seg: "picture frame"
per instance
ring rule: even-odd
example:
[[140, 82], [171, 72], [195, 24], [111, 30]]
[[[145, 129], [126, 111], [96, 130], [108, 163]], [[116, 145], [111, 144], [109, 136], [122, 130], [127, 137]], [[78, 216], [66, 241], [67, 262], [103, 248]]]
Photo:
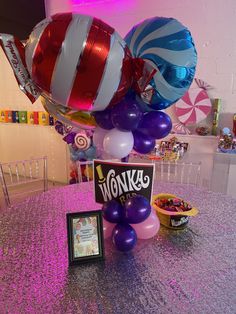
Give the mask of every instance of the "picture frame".
[[104, 244], [103, 233], [102, 214], [102, 210], [93, 210], [95, 211], [81, 212], [71, 213], [67, 213], [67, 225], [68, 245], [68, 249], [69, 265], [71, 266], [86, 262], [98, 261], [104, 259]]

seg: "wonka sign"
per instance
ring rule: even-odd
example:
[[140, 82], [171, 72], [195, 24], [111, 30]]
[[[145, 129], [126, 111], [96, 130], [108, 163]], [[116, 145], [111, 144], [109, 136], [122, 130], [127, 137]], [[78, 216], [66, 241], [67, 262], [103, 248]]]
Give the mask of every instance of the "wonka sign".
[[94, 160], [94, 184], [95, 198], [96, 202], [100, 203], [104, 203], [110, 200], [115, 199], [122, 204], [129, 198], [135, 195], [139, 194], [144, 196], [151, 201], [153, 181], [154, 168], [154, 164], [123, 163], [119, 162], [113, 162], [98, 160]]

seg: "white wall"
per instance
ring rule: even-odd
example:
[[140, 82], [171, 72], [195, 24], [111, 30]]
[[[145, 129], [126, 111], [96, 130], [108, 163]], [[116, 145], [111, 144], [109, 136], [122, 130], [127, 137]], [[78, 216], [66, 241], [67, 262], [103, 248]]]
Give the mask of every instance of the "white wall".
[[[123, 36], [127, 33], [133, 25], [146, 18], [154, 16], [163, 16], [176, 18], [188, 27], [192, 33], [198, 53], [198, 64], [196, 76], [203, 79], [214, 87], [210, 92], [211, 98], [222, 98], [222, 104], [221, 125], [231, 127], [232, 115], [236, 110], [236, 38], [235, 34], [236, 24], [236, 0], [124, 0], [53, 0], [45, 0], [47, 14], [73, 10], [99, 17], [111, 25]], [[43, 155], [49, 155], [49, 166], [51, 178], [61, 181], [62, 177], [66, 176], [65, 164], [67, 159], [66, 152], [66, 146], [61, 137], [51, 127], [12, 125], [0, 124], [0, 161], [23, 159], [30, 157], [35, 157]], [[27, 98], [19, 89], [11, 69], [3, 53], [0, 48], [0, 109], [39, 111], [44, 109], [38, 100], [33, 106]]]

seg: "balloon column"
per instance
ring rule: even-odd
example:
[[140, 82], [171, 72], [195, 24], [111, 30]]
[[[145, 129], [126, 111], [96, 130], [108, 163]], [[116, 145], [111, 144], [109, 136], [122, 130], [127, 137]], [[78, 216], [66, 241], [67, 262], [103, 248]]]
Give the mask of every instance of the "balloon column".
[[159, 229], [160, 225], [158, 218], [154, 210], [152, 210], [149, 201], [144, 197], [140, 195], [137, 195], [133, 197], [128, 199], [123, 206], [118, 202], [114, 200], [112, 200], [104, 204], [102, 209], [103, 211], [103, 218], [104, 237], [108, 238], [112, 236], [113, 243], [118, 250], [125, 252], [132, 250], [136, 244], [137, 239], [147, 239], [151, 238], [156, 235]]
[[61, 13], [45, 19], [35, 26], [25, 46], [14, 36], [0, 33], [0, 43], [12, 67], [18, 83], [29, 99], [33, 102], [41, 95], [45, 109], [63, 123], [85, 130], [95, 130], [94, 137], [94, 142], [97, 148], [116, 158], [125, 158], [133, 149], [140, 153], [145, 154], [151, 151], [155, 145], [155, 140], [165, 137], [170, 131], [172, 126], [170, 116], [160, 110], [167, 108], [183, 96], [191, 84], [195, 73], [197, 56], [194, 44], [189, 30], [175, 19], [158, 17], [148, 19], [133, 27], [128, 33], [123, 40], [113, 28], [97, 18], [74, 13]]
[[[71, 161], [70, 164], [70, 179], [68, 183], [73, 184], [78, 182], [78, 173], [76, 161], [82, 161], [93, 160], [96, 156], [96, 149], [92, 142], [92, 131], [82, 131], [71, 126], [64, 125], [60, 121], [56, 121], [55, 126], [55, 130], [60, 134], [64, 136], [63, 139], [69, 146], [70, 156]], [[92, 166], [84, 165], [82, 168], [82, 180], [87, 180], [87, 178], [92, 179], [93, 177], [93, 173]]]

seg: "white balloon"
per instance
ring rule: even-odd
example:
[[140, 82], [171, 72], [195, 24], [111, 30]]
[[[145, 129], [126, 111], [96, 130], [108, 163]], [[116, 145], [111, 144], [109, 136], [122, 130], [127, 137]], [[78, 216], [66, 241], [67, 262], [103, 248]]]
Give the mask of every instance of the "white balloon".
[[94, 132], [93, 137], [93, 142], [97, 149], [99, 150], [103, 150], [103, 142], [104, 138], [108, 131], [108, 130], [103, 129], [99, 127], [97, 127]]
[[132, 151], [134, 143], [134, 140], [132, 132], [123, 132], [116, 129], [111, 129], [113, 130], [108, 131], [104, 138], [103, 143], [103, 147], [106, 153], [110, 154], [111, 155], [116, 158], [122, 158], [127, 156]]

